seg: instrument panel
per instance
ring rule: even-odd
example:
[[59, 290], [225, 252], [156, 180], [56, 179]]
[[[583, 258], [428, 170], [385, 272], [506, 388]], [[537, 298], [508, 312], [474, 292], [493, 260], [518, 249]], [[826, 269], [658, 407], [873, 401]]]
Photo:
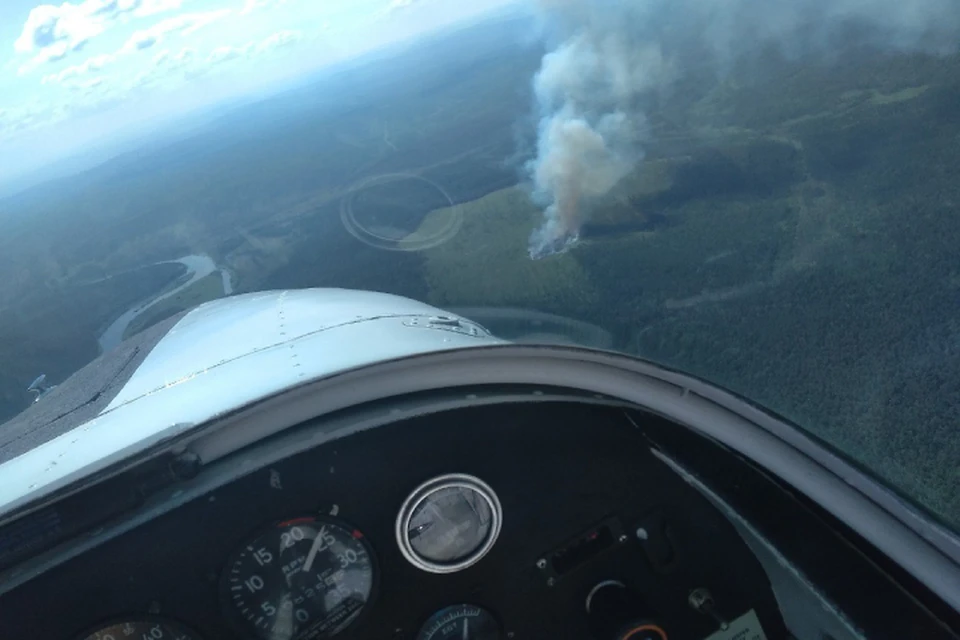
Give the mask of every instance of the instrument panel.
[[[709, 638], [726, 622], [752, 615], [765, 639], [786, 636], [766, 574], [733, 528], [710, 504], [649, 452], [649, 445], [619, 409], [568, 403], [477, 407], [406, 420], [334, 441], [259, 469], [84, 553], [0, 598], [0, 610], [19, 614], [0, 617], [0, 637], [78, 640], [220, 640], [302, 640], [372, 638], [423, 640], [485, 640], [596, 637], [584, 604], [598, 584], [619, 584], [646, 626], [670, 638]], [[706, 613], [692, 609], [689, 596], [697, 588], [710, 594], [713, 611]], [[241, 458], [220, 463], [257, 465]]]

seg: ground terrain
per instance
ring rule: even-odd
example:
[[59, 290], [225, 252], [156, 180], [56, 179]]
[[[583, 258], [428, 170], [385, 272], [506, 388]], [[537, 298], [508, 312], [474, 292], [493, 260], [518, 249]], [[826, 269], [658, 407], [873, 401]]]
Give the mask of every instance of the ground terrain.
[[[612, 334], [617, 348], [705, 377], [776, 410], [885, 476], [939, 514], [960, 525], [960, 260], [960, 72], [960, 59], [859, 52], [841, 61], [769, 61], [748, 74], [696, 79], [647, 106], [651, 130], [646, 161], [593, 208], [580, 244], [568, 253], [533, 262], [527, 257], [527, 238], [541, 217], [521, 179], [534, 131], [530, 82], [543, 51], [521, 35], [526, 26], [508, 23], [518, 36], [503, 38], [504, 25], [478, 27], [438, 39], [374, 67], [355, 69], [229, 114], [209, 130], [164, 149], [121, 157], [91, 171], [0, 201], [0, 421], [22, 410], [30, 398], [23, 390], [42, 371], [56, 382], [97, 356], [97, 332], [128, 308], [181, 277], [171, 265], [146, 266], [190, 254], [206, 254], [231, 273], [238, 293], [268, 288], [331, 286], [376, 289], [453, 307], [511, 307], [545, 311], [601, 326]], [[138, 317], [128, 334], [224, 292], [216, 273]], [[353, 218], [389, 240], [394, 249], [413, 248], [457, 218], [453, 238], [418, 251], [387, 250], [361, 242], [344, 225], [345, 201]]]

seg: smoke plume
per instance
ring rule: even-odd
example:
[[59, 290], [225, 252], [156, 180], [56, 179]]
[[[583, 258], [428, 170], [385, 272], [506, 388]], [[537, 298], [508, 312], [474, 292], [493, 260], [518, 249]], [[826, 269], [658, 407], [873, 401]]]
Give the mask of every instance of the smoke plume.
[[647, 125], [643, 106], [650, 98], [666, 91], [693, 66], [711, 65], [719, 76], [753, 53], [774, 44], [784, 56], [795, 59], [812, 54], [833, 54], [852, 42], [882, 50], [944, 54], [955, 52], [960, 44], [960, 2], [956, 0], [538, 0], [547, 31], [557, 43], [544, 58], [533, 85], [541, 113], [536, 158], [527, 165], [536, 201], [545, 208], [544, 221], [530, 239], [530, 256], [535, 259], [564, 251], [578, 241], [579, 231], [593, 204], [634, 169], [642, 159]]

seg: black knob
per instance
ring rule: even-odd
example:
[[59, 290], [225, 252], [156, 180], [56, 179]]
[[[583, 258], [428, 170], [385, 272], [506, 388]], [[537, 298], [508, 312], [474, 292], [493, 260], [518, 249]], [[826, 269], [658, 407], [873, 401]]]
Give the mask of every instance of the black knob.
[[586, 600], [586, 607], [592, 634], [598, 640], [669, 640], [666, 632], [657, 624], [650, 619], [641, 599], [618, 581], [606, 581], [598, 584], [589, 593]]

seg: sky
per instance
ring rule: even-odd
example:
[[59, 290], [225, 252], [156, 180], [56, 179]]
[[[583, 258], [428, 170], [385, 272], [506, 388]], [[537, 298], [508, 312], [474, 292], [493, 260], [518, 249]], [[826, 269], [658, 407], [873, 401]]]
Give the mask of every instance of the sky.
[[506, 0], [72, 0], [58, 4], [41, 4], [36, 0], [1, 0], [0, 5], [0, 183], [13, 180], [57, 160], [122, 137], [159, 122], [229, 98], [260, 93], [339, 61], [393, 42], [401, 41], [518, 1]]

